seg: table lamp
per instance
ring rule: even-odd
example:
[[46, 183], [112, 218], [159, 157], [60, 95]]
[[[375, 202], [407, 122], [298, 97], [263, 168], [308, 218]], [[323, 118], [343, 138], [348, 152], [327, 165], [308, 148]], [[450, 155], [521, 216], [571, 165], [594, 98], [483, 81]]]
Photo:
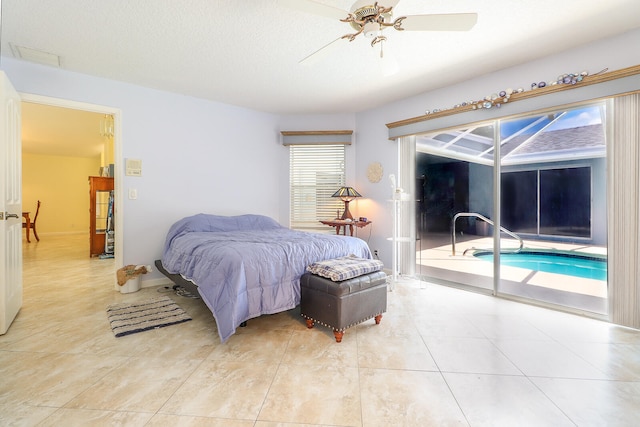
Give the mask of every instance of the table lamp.
[[345, 207], [344, 212], [341, 218], [343, 220], [349, 219], [354, 220], [349, 210], [349, 202], [358, 197], [362, 197], [356, 190], [351, 187], [342, 187], [331, 196], [333, 197], [339, 197], [345, 203]]

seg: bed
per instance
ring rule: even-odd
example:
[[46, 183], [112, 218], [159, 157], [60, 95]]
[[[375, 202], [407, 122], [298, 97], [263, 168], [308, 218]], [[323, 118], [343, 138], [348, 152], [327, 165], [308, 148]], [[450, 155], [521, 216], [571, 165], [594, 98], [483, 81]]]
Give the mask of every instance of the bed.
[[294, 308], [300, 304], [300, 278], [305, 272], [307, 266], [315, 262], [350, 255], [371, 259], [371, 252], [365, 241], [355, 237], [297, 231], [282, 226], [271, 218], [260, 215], [221, 216], [205, 214], [198, 214], [180, 220], [172, 225], [167, 235], [161, 262], [165, 274], [177, 275], [195, 284], [200, 295], [215, 319], [220, 338], [223, 343], [235, 333], [236, 328], [249, 319], [266, 314], [273, 314]]

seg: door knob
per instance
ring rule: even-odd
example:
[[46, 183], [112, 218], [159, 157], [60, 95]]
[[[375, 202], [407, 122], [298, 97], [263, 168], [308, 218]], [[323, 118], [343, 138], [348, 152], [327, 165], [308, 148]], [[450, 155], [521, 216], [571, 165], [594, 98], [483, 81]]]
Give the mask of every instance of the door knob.
[[20, 217], [16, 214], [11, 214], [7, 212], [5, 212], [5, 217], [8, 221], [9, 218], [16, 218], [16, 219]]

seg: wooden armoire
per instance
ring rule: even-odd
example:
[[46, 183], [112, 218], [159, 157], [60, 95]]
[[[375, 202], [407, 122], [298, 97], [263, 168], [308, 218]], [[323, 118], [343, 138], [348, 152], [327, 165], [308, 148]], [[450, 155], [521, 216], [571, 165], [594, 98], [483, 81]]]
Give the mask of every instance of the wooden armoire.
[[106, 238], [109, 230], [113, 230], [113, 201], [114, 177], [109, 177], [89, 176], [90, 196], [90, 256], [99, 256], [108, 253], [105, 249]]

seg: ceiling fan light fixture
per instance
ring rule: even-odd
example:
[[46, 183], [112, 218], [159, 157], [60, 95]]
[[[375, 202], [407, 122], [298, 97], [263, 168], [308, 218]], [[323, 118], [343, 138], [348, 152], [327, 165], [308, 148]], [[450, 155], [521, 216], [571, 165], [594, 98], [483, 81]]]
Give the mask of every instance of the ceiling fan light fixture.
[[[477, 13], [434, 14], [401, 16], [393, 19], [394, 9], [400, 0], [356, 0], [349, 12], [345, 11], [346, 17], [337, 19], [342, 22], [349, 24], [355, 32], [344, 35], [304, 58], [302, 62], [339, 40], [344, 39], [352, 42], [361, 34], [371, 40], [371, 46], [379, 48], [379, 56], [384, 59], [385, 53], [383, 47], [386, 38], [383, 34], [386, 27], [392, 27], [397, 31], [467, 31], [475, 26], [477, 19]], [[341, 10], [321, 3], [316, 0], [278, 0], [287, 6], [315, 14], [334, 17]]]
[[367, 22], [363, 27], [363, 33], [365, 37], [369, 38], [373, 38], [380, 35], [382, 29], [378, 23], [376, 22]]

